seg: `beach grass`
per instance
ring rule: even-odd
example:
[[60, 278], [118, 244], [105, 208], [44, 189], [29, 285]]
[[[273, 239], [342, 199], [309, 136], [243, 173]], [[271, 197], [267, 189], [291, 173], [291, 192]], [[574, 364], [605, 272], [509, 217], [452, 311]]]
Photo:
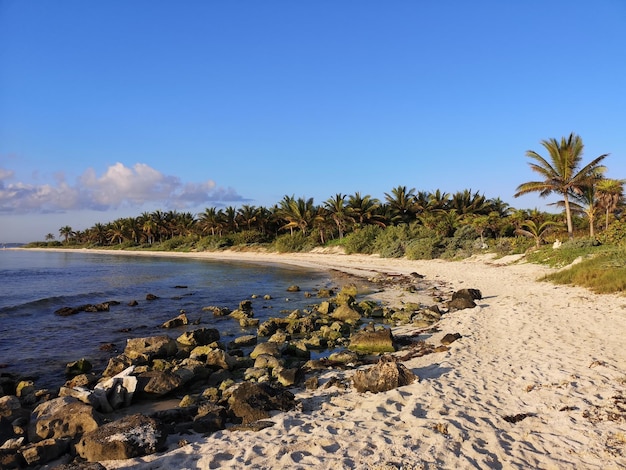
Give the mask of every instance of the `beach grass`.
[[542, 264], [561, 269], [546, 276], [545, 280], [559, 284], [564, 284], [585, 287], [596, 293], [619, 293], [626, 292], [626, 248], [613, 245], [594, 245], [593, 243], [581, 240], [576, 242], [567, 242], [557, 249], [546, 247], [528, 254], [527, 261]]

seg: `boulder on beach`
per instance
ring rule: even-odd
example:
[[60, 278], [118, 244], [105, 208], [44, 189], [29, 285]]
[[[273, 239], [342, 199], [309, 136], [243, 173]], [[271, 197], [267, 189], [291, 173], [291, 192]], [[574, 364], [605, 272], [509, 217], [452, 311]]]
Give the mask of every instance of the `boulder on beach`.
[[408, 385], [420, 379], [402, 364], [397, 362], [393, 356], [386, 355], [381, 358], [377, 364], [365, 370], [360, 370], [356, 371], [352, 378], [354, 386], [358, 392], [362, 393], [368, 391], [374, 393], [384, 392], [402, 386]]
[[360, 330], [351, 336], [348, 348], [353, 351], [363, 353], [378, 353], [393, 352], [397, 350], [391, 329], [382, 327], [381, 328]]
[[77, 399], [72, 397], [60, 397], [42, 403], [35, 408], [32, 413], [28, 429], [28, 434], [30, 442], [37, 442], [45, 439], [66, 437], [75, 438], [86, 432], [97, 429], [103, 421], [102, 416], [94, 410], [92, 406], [83, 403]]
[[76, 446], [76, 452], [83, 458], [90, 462], [94, 462], [106, 460], [120, 460], [143, 456], [155, 453], [163, 449], [167, 435], [165, 428], [162, 423], [152, 418], [139, 414], [134, 414], [106, 424], [95, 430], [84, 435]]

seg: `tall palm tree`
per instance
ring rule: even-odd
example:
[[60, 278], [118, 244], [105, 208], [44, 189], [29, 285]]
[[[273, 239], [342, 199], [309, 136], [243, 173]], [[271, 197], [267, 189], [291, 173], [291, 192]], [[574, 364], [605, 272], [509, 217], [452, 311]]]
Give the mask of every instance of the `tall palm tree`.
[[314, 220], [317, 210], [314, 204], [314, 199], [312, 198], [307, 199], [301, 198], [296, 199], [293, 197], [285, 196], [280, 203], [280, 213], [282, 218], [287, 222], [281, 229], [289, 229], [293, 236], [293, 228], [299, 228], [305, 236], [306, 235]]
[[221, 216], [214, 206], [209, 208], [206, 208], [204, 212], [199, 215], [199, 220], [198, 225], [202, 234], [210, 231], [212, 236], [214, 236], [217, 230], [219, 231], [221, 223], [220, 220]]
[[330, 198], [323, 203], [323, 205], [330, 217], [336, 225], [339, 238], [343, 238], [347, 223], [353, 219], [347, 214], [346, 200], [346, 196], [340, 193], [336, 193], [334, 197]]
[[379, 199], [373, 198], [369, 195], [361, 196], [360, 192], [355, 192], [355, 194], [348, 197], [347, 206], [347, 211], [353, 219], [357, 228], [361, 228], [366, 224], [373, 224], [383, 226], [385, 225], [380, 216], [376, 212], [380, 207]]
[[72, 230], [71, 226], [64, 226], [59, 229], [60, 236], [61, 235], [64, 239], [64, 243], [68, 243], [69, 238], [73, 236], [75, 232]]
[[536, 161], [529, 164], [532, 170], [540, 174], [543, 180], [527, 182], [519, 185], [514, 196], [516, 197], [533, 192], [539, 192], [540, 197], [545, 197], [554, 192], [559, 193], [562, 197], [565, 210], [568, 234], [569, 239], [573, 239], [573, 228], [570, 204], [570, 196], [575, 193], [580, 194], [584, 187], [591, 185], [606, 168], [599, 164], [608, 154], [601, 155], [580, 169], [584, 147], [581, 137], [571, 132], [568, 138], [562, 137], [560, 142], [553, 138], [548, 140], [542, 140], [541, 143], [549, 155], [548, 159], [531, 150], [526, 151], [526, 156]]
[[390, 208], [391, 214], [391, 221], [395, 224], [404, 223], [408, 224], [416, 219], [417, 207], [416, 201], [415, 188], [407, 189], [407, 186], [399, 186], [391, 190], [391, 194], [385, 192], [385, 199]]
[[597, 202], [599, 206], [605, 210], [605, 231], [608, 227], [609, 221], [609, 215], [615, 211], [624, 198], [624, 184], [626, 180], [621, 180], [605, 178], [597, 182], [596, 189]]
[[252, 230], [252, 224], [256, 223], [259, 210], [255, 206], [247, 205], [243, 205], [238, 211], [238, 217], [241, 221], [247, 228], [247, 230]]

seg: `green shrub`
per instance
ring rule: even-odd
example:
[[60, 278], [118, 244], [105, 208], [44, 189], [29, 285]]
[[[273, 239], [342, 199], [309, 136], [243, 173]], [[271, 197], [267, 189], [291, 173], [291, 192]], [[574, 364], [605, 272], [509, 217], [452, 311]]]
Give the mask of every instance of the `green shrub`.
[[269, 242], [269, 236], [265, 235], [259, 231], [253, 230], [245, 230], [231, 235], [232, 245], [249, 245], [254, 244], [265, 243]]
[[371, 254], [375, 252], [374, 247], [376, 239], [383, 231], [381, 227], [373, 225], [368, 225], [349, 234], [343, 240], [343, 245], [347, 254], [359, 253], [366, 254]]
[[417, 260], [427, 260], [439, 258], [443, 250], [441, 237], [437, 236], [430, 237], [426, 237], [414, 239], [407, 244], [405, 251], [406, 259]]
[[405, 254], [406, 245], [411, 241], [411, 232], [408, 226], [403, 224], [401, 225], [388, 227], [379, 234], [374, 241], [373, 249], [375, 253], [379, 253], [382, 258], [399, 258], [404, 256]]
[[304, 252], [312, 250], [316, 245], [314, 238], [305, 236], [302, 232], [298, 231], [291, 234], [290, 233], [281, 235], [276, 238], [272, 244], [272, 246], [278, 253], [295, 252]]
[[617, 220], [611, 223], [606, 230], [602, 231], [598, 237], [599, 241], [604, 244], [611, 244], [619, 246], [623, 246], [626, 245], [626, 221]]

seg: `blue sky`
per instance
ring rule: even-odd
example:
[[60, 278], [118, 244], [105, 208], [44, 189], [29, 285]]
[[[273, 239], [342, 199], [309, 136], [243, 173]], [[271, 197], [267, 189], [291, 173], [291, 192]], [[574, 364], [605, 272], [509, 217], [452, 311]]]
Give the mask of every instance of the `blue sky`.
[[491, 198], [499, 197], [516, 208], [541, 208], [559, 198], [513, 197], [517, 185], [537, 178], [529, 169], [526, 150], [542, 151], [540, 140], [578, 133], [585, 143], [585, 163], [604, 152], [610, 178], [626, 178], [626, 2], [621, 0], [437, 1], [182, 1], [136, 0], [97, 2], [0, 0], [0, 243], [39, 240], [68, 224], [75, 230], [156, 209], [201, 212], [207, 207], [272, 206], [286, 195], [312, 198], [319, 204], [338, 193], [368, 195], [381, 199], [399, 185], [418, 190], [454, 192], [469, 188]]

